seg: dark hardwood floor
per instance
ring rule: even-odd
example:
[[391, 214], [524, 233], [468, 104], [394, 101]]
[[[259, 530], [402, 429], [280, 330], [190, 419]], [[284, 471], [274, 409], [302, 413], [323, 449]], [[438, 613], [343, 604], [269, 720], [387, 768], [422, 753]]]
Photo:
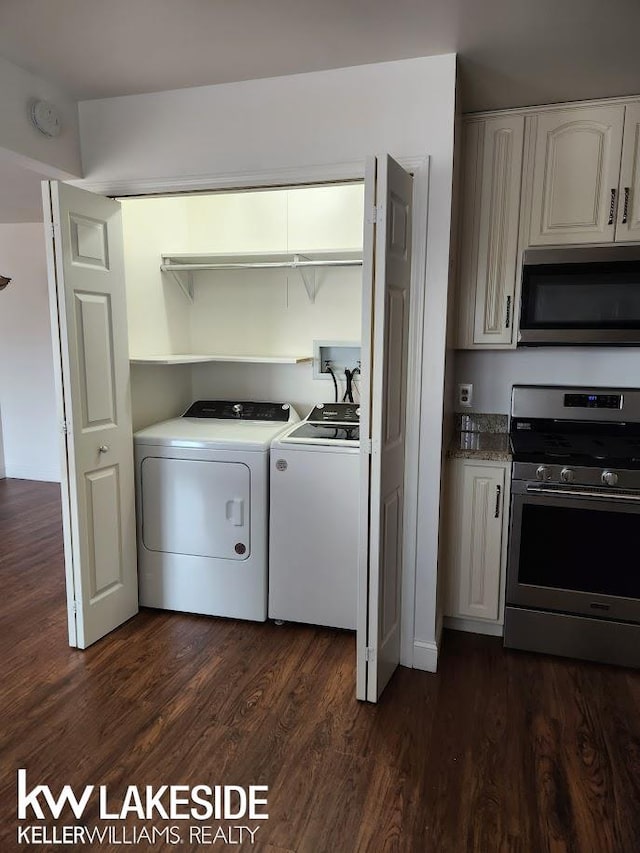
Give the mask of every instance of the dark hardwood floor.
[[[630, 853], [640, 850], [640, 673], [502, 650], [499, 640], [451, 632], [446, 633], [438, 676], [400, 668], [378, 706], [361, 705], [354, 700], [354, 638], [348, 634], [305, 627], [263, 625], [176, 614], [145, 611], [85, 653], [67, 646], [59, 500], [57, 485], [0, 480], [0, 639], [2, 656], [0, 710], [0, 851], [62, 849], [53, 845], [17, 844], [16, 769], [27, 768], [28, 787], [48, 783], [56, 793], [67, 783], [79, 794], [86, 784], [108, 785], [110, 803], [121, 801], [127, 785], [267, 784], [270, 819], [258, 829], [253, 847], [246, 843], [233, 847], [280, 853], [350, 853], [354, 851], [432, 851]], [[142, 844], [129, 849], [227, 849], [221, 841], [208, 845], [184, 838], [182, 847]], [[60, 818], [57, 825], [101, 825], [93, 800], [81, 820]], [[83, 849], [122, 850], [122, 844], [105, 844]], [[124, 822], [130, 830], [143, 824], [133, 817]], [[158, 829], [181, 822], [155, 820]]]

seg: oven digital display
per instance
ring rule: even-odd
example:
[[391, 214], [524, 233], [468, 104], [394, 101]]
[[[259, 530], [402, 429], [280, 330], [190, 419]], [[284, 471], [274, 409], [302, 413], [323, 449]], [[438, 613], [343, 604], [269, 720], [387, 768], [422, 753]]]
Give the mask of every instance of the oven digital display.
[[620, 409], [622, 402], [622, 395], [598, 394], [564, 394], [564, 407], [569, 408], [608, 409]]

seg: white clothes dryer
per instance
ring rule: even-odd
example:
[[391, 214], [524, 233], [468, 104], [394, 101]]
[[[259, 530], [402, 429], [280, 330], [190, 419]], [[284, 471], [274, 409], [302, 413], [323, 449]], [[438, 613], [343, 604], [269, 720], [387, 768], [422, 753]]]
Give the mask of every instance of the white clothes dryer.
[[267, 618], [267, 599], [269, 446], [276, 436], [300, 418], [288, 403], [217, 401], [198, 401], [181, 417], [153, 425], [134, 434], [136, 477], [139, 589], [141, 606], [260, 621]]
[[357, 577], [359, 542], [360, 470], [359, 437], [359, 407], [352, 403], [326, 404], [317, 405], [303, 422], [291, 427], [273, 442], [271, 451], [269, 575], [269, 618], [355, 630], [357, 622]]

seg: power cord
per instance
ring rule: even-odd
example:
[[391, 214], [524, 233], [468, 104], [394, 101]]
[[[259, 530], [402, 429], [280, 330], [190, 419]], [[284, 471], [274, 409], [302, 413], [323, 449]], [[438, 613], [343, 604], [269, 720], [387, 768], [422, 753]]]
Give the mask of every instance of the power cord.
[[329, 363], [327, 361], [326, 365], [326, 369], [330, 374], [332, 378], [334, 386], [335, 396], [335, 401], [337, 404], [339, 396], [337, 380], [334, 372]]
[[360, 367], [357, 367], [352, 370], [351, 376], [351, 380], [352, 392], [354, 388], [357, 392], [360, 400], [360, 391], [359, 387], [355, 383], [355, 378], [356, 374], [361, 375]]
[[355, 384], [355, 378], [356, 374], [361, 374], [360, 367], [355, 367], [353, 370], [345, 369], [344, 374], [345, 372], [346, 388], [343, 398], [343, 402], [355, 402], [353, 395], [354, 389], [360, 393], [358, 388]]
[[353, 395], [352, 386], [352, 382], [353, 372], [346, 367], [344, 371], [346, 383], [346, 389], [342, 399], [343, 402], [354, 402]]

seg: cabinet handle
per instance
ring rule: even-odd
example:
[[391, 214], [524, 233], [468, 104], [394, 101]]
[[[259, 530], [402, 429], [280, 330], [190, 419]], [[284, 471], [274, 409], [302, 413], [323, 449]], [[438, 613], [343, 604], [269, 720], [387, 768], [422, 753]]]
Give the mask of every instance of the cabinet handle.
[[611, 192], [610, 209], [609, 214], [608, 225], [613, 225], [614, 220], [616, 193], [617, 192], [615, 188], [611, 188]]
[[628, 211], [630, 188], [625, 186], [624, 191], [624, 204], [622, 220], [622, 224], [627, 224], [628, 216]]
[[495, 518], [499, 518], [500, 514], [501, 485], [496, 485], [496, 495]]
[[511, 301], [512, 297], [508, 294], [506, 301], [506, 309], [505, 326], [507, 329], [510, 328], [511, 318]]

